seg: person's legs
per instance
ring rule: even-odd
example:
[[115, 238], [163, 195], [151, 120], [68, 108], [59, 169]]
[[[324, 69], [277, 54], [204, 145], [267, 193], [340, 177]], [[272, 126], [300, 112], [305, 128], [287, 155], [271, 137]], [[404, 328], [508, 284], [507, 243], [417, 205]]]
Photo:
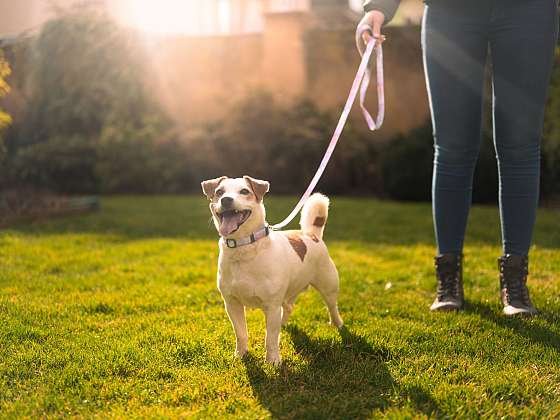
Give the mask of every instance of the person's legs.
[[494, 140], [499, 164], [500, 184], [500, 208], [504, 254], [526, 256], [529, 251], [538, 202], [540, 166], [540, 147], [546, 99], [558, 34], [557, 0], [496, 0], [492, 16], [492, 29], [490, 40], [493, 69], [494, 113]]
[[426, 6], [422, 31], [425, 70], [433, 124], [435, 149], [432, 194], [435, 233], [439, 254], [461, 254], [472, 196], [472, 182], [481, 140], [484, 81], [488, 42], [488, 22], [490, 9], [480, 1], [473, 1], [466, 5], [449, 1]]
[[434, 223], [438, 252], [435, 261], [436, 276], [438, 281], [437, 296], [430, 309], [434, 311], [461, 309], [464, 303], [462, 277], [462, 251], [469, 210], [471, 205], [473, 176], [481, 142], [483, 99], [485, 68], [488, 48], [488, 26], [491, 9], [483, 3], [487, 0], [457, 1], [447, 0], [443, 2], [434, 2], [425, 9], [422, 32], [424, 63], [434, 134], [434, 163], [432, 193]]

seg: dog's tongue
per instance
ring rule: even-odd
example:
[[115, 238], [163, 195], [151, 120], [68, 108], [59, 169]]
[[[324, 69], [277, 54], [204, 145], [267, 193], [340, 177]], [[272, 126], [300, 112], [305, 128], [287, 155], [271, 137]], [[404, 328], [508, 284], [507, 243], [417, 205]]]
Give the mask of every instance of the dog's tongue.
[[241, 212], [236, 213], [232, 212], [228, 212], [223, 215], [219, 230], [220, 235], [224, 237], [228, 236], [236, 230], [241, 222], [243, 215]]

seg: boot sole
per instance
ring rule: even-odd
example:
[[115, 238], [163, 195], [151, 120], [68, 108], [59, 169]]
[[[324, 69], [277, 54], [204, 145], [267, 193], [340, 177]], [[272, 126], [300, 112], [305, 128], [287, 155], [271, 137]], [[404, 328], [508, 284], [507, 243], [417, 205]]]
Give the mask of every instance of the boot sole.
[[520, 317], [530, 317], [535, 315], [539, 312], [536, 309], [532, 308], [517, 308], [509, 305], [504, 307], [503, 312], [504, 315], [511, 317], [519, 316]]
[[460, 311], [464, 309], [464, 305], [459, 305], [448, 303], [442, 303], [444, 304], [436, 305], [437, 306], [432, 305], [430, 308], [431, 313], [432, 312], [447, 312]]

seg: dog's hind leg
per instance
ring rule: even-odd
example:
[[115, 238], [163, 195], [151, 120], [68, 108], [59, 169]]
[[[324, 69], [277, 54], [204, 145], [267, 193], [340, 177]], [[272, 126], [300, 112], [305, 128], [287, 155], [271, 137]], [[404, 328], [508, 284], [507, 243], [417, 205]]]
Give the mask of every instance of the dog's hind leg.
[[339, 278], [337, 270], [333, 262], [329, 259], [322, 267], [324, 267], [318, 271], [316, 279], [310, 284], [318, 290], [326, 304], [329, 312], [331, 324], [340, 329], [343, 325], [343, 321], [340, 316], [338, 309], [337, 302], [339, 290]]
[[282, 326], [288, 325], [287, 324], [290, 316], [293, 310], [295, 301], [295, 298], [294, 298], [283, 303], [282, 308]]
[[226, 311], [234, 329], [236, 337], [236, 346], [235, 355], [238, 357], [242, 357], [248, 352], [248, 337], [244, 306], [239, 302], [235, 300], [227, 300], [225, 304]]

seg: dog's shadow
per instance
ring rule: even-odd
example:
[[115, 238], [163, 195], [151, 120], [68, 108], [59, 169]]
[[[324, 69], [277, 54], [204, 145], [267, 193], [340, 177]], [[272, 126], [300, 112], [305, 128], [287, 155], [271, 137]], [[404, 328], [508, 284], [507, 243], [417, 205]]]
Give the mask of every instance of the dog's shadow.
[[410, 401], [416, 410], [429, 415], [437, 416], [439, 412], [438, 406], [428, 393], [417, 387], [400, 388], [385, 365], [391, 358], [389, 351], [382, 348], [375, 348], [363, 338], [344, 328], [340, 330], [341, 340], [313, 339], [296, 326], [288, 326], [285, 330], [291, 337], [296, 353], [306, 361], [304, 367], [286, 361], [274, 375], [269, 375], [263, 361], [250, 355], [243, 358], [247, 374], [254, 393], [262, 405], [268, 409], [273, 418], [368, 418], [374, 410], [384, 411], [391, 407], [392, 401], [403, 398]]

